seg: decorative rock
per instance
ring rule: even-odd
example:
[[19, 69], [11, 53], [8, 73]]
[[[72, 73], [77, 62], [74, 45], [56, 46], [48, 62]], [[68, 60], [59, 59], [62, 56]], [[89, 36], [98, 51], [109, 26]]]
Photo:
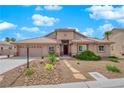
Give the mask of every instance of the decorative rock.
[[61, 59], [58, 57], [57, 56], [56, 61], [59, 61]]
[[40, 63], [42, 64], [44, 61], [44, 59], [41, 59]]

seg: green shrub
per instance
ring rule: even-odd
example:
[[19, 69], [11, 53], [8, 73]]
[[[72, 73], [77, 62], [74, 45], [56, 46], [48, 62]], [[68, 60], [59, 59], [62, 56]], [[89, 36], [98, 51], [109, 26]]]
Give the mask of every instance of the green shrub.
[[45, 67], [45, 69], [50, 71], [54, 69], [54, 65], [52, 64], [46, 64]]
[[115, 62], [119, 62], [118, 59], [118, 57], [114, 56], [110, 56], [108, 57], [110, 61]]
[[48, 58], [51, 63], [54, 63], [56, 61], [57, 57], [54, 52], [50, 52], [48, 55]]
[[113, 65], [109, 64], [107, 64], [106, 67], [108, 71], [119, 73], [120, 71], [120, 69]]
[[110, 61], [118, 63], [119, 62], [118, 59], [114, 58], [109, 58]]
[[25, 75], [30, 76], [34, 73], [32, 68], [27, 68], [25, 72]]
[[55, 55], [57, 57], [59, 56], [53, 51], [54, 52], [49, 52], [49, 55]]
[[113, 58], [118, 59], [118, 57], [114, 56], [110, 56], [107, 58]]
[[100, 60], [102, 58], [91, 51], [85, 51], [83, 52], [82, 52], [76, 55], [76, 58], [82, 60], [90, 60], [88, 61], [93, 60]]
[[56, 55], [55, 52], [49, 52], [49, 55]]

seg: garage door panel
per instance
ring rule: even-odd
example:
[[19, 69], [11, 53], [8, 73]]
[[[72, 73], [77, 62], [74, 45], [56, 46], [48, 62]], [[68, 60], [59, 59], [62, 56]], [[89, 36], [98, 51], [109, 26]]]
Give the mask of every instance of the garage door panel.
[[29, 55], [33, 57], [41, 57], [42, 55], [42, 48], [30, 48], [29, 51]]
[[27, 55], [26, 52], [27, 54], [27, 49], [25, 48], [20, 48], [19, 51], [19, 56], [26, 56]]
[[[34, 57], [41, 57], [42, 55], [42, 48], [29, 48], [29, 56]], [[27, 48], [20, 48], [19, 51], [19, 56], [27, 56]]]

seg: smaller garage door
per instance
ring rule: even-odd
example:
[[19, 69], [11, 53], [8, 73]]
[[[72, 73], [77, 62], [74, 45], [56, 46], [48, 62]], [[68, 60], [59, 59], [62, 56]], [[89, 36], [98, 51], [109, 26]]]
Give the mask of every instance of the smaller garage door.
[[[41, 57], [42, 55], [42, 48], [29, 48], [29, 56], [34, 57]], [[19, 51], [19, 56], [27, 56], [27, 48], [20, 48]]]

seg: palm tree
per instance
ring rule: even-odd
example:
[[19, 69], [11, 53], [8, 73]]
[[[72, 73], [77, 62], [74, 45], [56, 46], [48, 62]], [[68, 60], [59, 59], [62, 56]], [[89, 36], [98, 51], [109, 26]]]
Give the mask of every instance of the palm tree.
[[17, 39], [13, 38], [6, 37], [5, 40], [7, 42], [11, 42], [9, 41], [15, 42], [16, 40]]
[[9, 37], [6, 37], [5, 40], [6, 42], [10, 42], [11, 41]]
[[11, 38], [11, 41], [14, 42], [17, 40], [15, 38]]
[[108, 40], [109, 40], [109, 36], [113, 33], [110, 31], [106, 31], [104, 34], [105, 38]]

